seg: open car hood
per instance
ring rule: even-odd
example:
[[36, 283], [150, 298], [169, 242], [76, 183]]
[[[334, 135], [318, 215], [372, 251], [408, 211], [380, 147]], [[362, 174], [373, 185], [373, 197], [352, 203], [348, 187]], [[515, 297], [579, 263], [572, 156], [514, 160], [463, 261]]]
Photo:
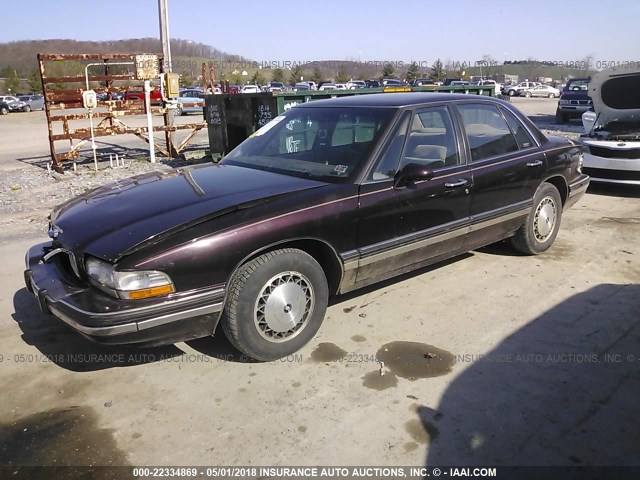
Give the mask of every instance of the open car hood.
[[635, 68], [623, 67], [615, 67], [600, 72], [592, 78], [589, 88], [589, 94], [592, 99], [597, 121], [595, 127], [604, 127], [608, 124], [614, 122], [628, 123], [635, 122], [640, 123], [640, 66]]

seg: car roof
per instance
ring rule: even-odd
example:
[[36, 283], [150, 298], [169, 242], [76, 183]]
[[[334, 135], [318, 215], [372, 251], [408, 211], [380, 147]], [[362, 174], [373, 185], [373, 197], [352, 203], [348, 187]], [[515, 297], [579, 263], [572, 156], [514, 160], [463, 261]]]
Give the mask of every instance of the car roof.
[[337, 97], [329, 99], [319, 100], [298, 105], [296, 108], [302, 107], [307, 108], [336, 106], [355, 107], [381, 107], [400, 108], [400, 107], [456, 100], [465, 100], [469, 101], [490, 99], [495, 102], [501, 103], [492, 97], [463, 94], [456, 94], [433, 92], [408, 92], [406, 93], [378, 93]]

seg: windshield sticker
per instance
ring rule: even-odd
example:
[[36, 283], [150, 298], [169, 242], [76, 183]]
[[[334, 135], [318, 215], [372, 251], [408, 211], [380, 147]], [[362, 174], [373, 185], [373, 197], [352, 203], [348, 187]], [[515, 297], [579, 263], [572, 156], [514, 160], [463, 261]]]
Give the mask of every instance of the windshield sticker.
[[283, 116], [278, 116], [263, 126], [251, 135], [250, 137], [259, 136], [260, 136], [267, 132], [275, 126], [281, 121], [285, 119], [285, 117]]
[[335, 172], [340, 175], [341, 175], [347, 172], [348, 166], [344, 165], [337, 165], [335, 168]]
[[299, 146], [301, 142], [301, 140], [295, 140], [293, 136], [288, 136], [290, 137], [286, 137], [286, 142], [285, 140], [287, 151], [287, 153], [294, 153], [299, 151]]

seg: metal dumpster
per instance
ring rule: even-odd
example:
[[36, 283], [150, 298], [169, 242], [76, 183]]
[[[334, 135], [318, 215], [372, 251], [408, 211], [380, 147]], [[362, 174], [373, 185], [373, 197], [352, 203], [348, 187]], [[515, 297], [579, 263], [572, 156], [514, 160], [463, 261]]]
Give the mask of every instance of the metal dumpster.
[[258, 129], [269, 122], [278, 115], [277, 98], [270, 93], [260, 93], [258, 94], [243, 94], [209, 95], [205, 96], [205, 119], [207, 123], [210, 149], [212, 156], [225, 155]]

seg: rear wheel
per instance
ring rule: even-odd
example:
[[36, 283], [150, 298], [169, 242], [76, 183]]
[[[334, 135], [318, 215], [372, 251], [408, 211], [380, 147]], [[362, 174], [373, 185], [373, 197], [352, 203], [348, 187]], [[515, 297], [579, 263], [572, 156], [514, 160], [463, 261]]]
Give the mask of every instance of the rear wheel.
[[524, 96], [526, 97], [530, 97], [532, 96], [531, 92], [527, 92], [529, 91], [525, 92]]
[[23, 107], [23, 111], [26, 112], [31, 112], [32, 109], [31, 108], [29, 105], [25, 105], [27, 106]]
[[532, 255], [541, 253], [548, 249], [553, 243], [557, 235], [561, 221], [562, 211], [562, 203], [560, 195], [556, 187], [549, 183], [543, 183], [536, 192], [531, 210], [524, 223], [516, 232], [512, 239], [512, 243], [516, 250], [522, 253]]
[[549, 93], [548, 96], [548, 98], [555, 98], [556, 95], [553, 93]]
[[325, 274], [318, 262], [304, 251], [286, 248], [266, 253], [248, 262], [239, 268], [229, 285], [228, 300], [221, 321], [226, 336], [235, 347], [248, 356], [258, 360], [269, 361], [284, 357], [299, 350], [316, 334], [324, 318], [328, 302], [328, 287]]
[[508, 95], [510, 96], [514, 96], [516, 93], [516, 91], [512, 89], [508, 90]]

